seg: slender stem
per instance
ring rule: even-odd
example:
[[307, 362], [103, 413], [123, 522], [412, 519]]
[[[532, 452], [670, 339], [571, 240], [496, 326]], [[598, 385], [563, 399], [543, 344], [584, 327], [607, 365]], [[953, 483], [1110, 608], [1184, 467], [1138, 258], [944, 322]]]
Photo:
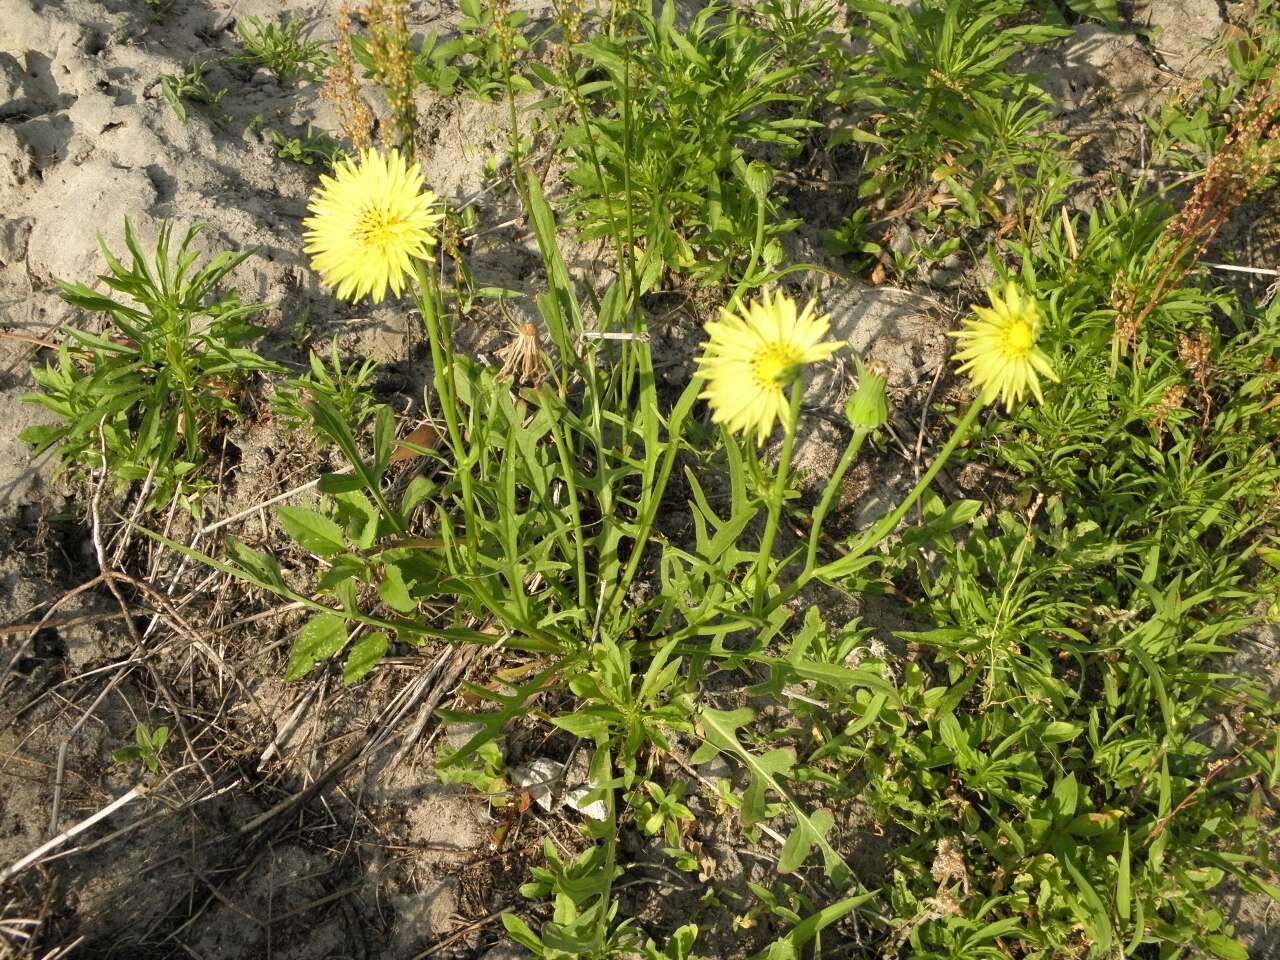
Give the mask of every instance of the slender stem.
[[852, 555], [857, 556], [874, 546], [895, 529], [911, 507], [932, 482], [961, 441], [966, 437], [984, 406], [980, 398], [974, 400], [956, 427], [952, 435], [937, 456], [932, 464], [913, 489], [894, 511], [882, 518], [851, 550]]
[[[643, 322], [639, 311], [630, 309], [640, 300], [640, 279], [636, 261], [636, 236], [634, 218], [635, 197], [633, 192], [632, 167], [634, 136], [634, 113], [632, 101], [632, 50], [634, 45], [625, 36], [622, 43], [623, 53], [623, 142], [622, 165], [626, 238], [626, 261], [619, 267], [627, 271], [626, 301], [630, 332], [643, 333]], [[622, 375], [622, 396], [630, 395], [636, 376], [634, 352], [630, 343], [624, 342], [621, 367]], [[629, 23], [624, 11], [623, 25], [625, 30]]]
[[752, 274], [763, 250], [766, 213], [766, 201], [764, 193], [757, 195], [757, 218], [755, 238], [752, 247], [749, 262], [743, 275], [736, 287], [730, 301], [738, 301], [749, 285]]
[[568, 493], [573, 525], [573, 538], [575, 553], [578, 593], [578, 602], [580, 609], [586, 610], [588, 605], [587, 577], [582, 520], [573, 467], [569, 459], [567, 447], [560, 425], [554, 417], [550, 421], [551, 427], [550, 432], [559, 457]]
[[455, 462], [455, 470], [461, 484], [466, 538], [468, 543], [475, 544], [476, 526], [474, 516], [474, 500], [472, 488], [471, 459], [463, 438], [457, 407], [456, 385], [442, 332], [439, 289], [431, 273], [420, 260], [415, 260], [414, 265], [419, 288], [418, 306], [422, 315], [432, 355], [432, 371], [433, 383], [440, 401]]
[[645, 505], [636, 523], [634, 543], [627, 565], [618, 583], [611, 588], [607, 605], [611, 605], [617, 597], [624, 597], [636, 575], [665, 493], [680, 445], [684, 417], [692, 403], [692, 396], [702, 389], [703, 381], [698, 375], [690, 380], [681, 397], [677, 402], [668, 425], [668, 435], [662, 462], [652, 488], [644, 492]]
[[614, 208], [612, 194], [608, 187], [603, 166], [599, 158], [591, 119], [577, 84], [574, 63], [570, 49], [566, 51], [566, 70], [564, 82], [579, 116], [579, 122], [584, 133], [588, 154], [591, 161], [605, 206], [611, 234], [616, 250], [618, 277], [623, 282], [624, 299], [628, 306], [625, 312], [630, 315], [631, 279], [632, 272], [628, 264], [622, 236], [617, 229], [618, 220]]
[[624, 39], [623, 43], [624, 57], [623, 86], [623, 145], [622, 168], [625, 205], [624, 212], [627, 241], [627, 267], [630, 273], [629, 287], [632, 296], [638, 297], [640, 292], [636, 274], [635, 259], [635, 234], [633, 216], [634, 203], [631, 179], [632, 136], [631, 83], [631, 44]]
[[824, 491], [818, 506], [812, 515], [810, 534], [803, 577], [811, 575], [816, 566], [817, 550], [822, 527], [826, 516], [832, 506], [845, 474], [856, 458], [869, 431], [863, 428], [855, 431]]
[[786, 425], [780, 460], [773, 484], [767, 496], [768, 515], [756, 562], [755, 593], [753, 600], [753, 611], [757, 616], [763, 611], [766, 587], [773, 546], [789, 477], [794, 441], [805, 385], [803, 376], [797, 375], [792, 385], [789, 400], [788, 421]]
[[382, 516], [386, 518], [398, 534], [403, 534], [407, 532], [404, 520], [401, 516], [399, 511], [392, 506], [381, 489], [376, 476], [372, 483], [366, 483], [365, 487], [373, 498]]
[[836, 560], [812, 570], [807, 569], [770, 604], [768, 610], [772, 611], [796, 594], [813, 578], [823, 578], [826, 571], [861, 555], [874, 547], [892, 532], [940, 471], [961, 441], [966, 437], [985, 405], [980, 397], [975, 399], [957, 425], [952, 435], [934, 460], [930, 467], [903, 501], [892, 511], [881, 519], [866, 533], [860, 538], [846, 554]]
[[528, 199], [524, 182], [521, 176], [522, 162], [519, 134], [518, 117], [512, 81], [512, 70], [511, 27], [508, 22], [509, 12], [509, 2], [496, 2], [490, 0], [488, 12], [494, 21], [495, 31], [498, 37], [501, 57], [501, 64], [508, 108], [511, 142], [511, 158], [514, 182], [527, 211]]

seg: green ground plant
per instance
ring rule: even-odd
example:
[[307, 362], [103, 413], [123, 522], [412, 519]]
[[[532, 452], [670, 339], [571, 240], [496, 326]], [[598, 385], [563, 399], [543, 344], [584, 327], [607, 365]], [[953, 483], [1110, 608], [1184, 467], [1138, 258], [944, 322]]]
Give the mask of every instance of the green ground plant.
[[322, 132], [315, 132], [309, 124], [306, 133], [301, 137], [288, 137], [275, 130], [268, 131], [278, 158], [309, 166], [319, 163], [324, 166], [331, 166], [346, 155], [341, 146], [331, 138]]
[[241, 303], [234, 294], [215, 294], [222, 282], [252, 251], [218, 254], [204, 263], [192, 246], [202, 228], [191, 227], [171, 253], [173, 223], [165, 221], [159, 227], [153, 256], [145, 254], [131, 223], [125, 221], [126, 260], [118, 259], [102, 244], [108, 271], [99, 278], [110, 292], [102, 293], [78, 283], [60, 282], [61, 295], [69, 305], [108, 321], [102, 334], [70, 327], [54, 362], [32, 371], [40, 391], [23, 398], [52, 412], [61, 422], [29, 428], [21, 437], [41, 451], [54, 449], [64, 469], [78, 475], [105, 470], [119, 492], [132, 483], [142, 483], [140, 496], [149, 509], [162, 509], [175, 497], [194, 513], [211, 480], [200, 472], [211, 436], [240, 416], [241, 391], [249, 376], [282, 370], [243, 346], [264, 332], [248, 321], [266, 305]]
[[261, 17], [251, 16], [236, 21], [236, 34], [242, 50], [231, 57], [231, 62], [266, 69], [282, 84], [293, 84], [299, 80], [314, 81], [324, 73], [328, 65], [328, 57], [322, 44], [306, 36], [308, 24], [300, 19], [287, 18], [280, 24], [264, 21]]
[[[864, 152], [857, 195], [865, 201], [828, 239], [834, 252], [881, 258], [902, 274], [922, 260], [939, 260], [960, 249], [962, 229], [1006, 222], [1031, 230], [1061, 203], [1061, 192], [1044, 188], [1061, 185], [1065, 140], [1043, 132], [1049, 98], [1028, 76], [1010, 71], [1008, 61], [1032, 47], [1063, 36], [1069, 31], [1045, 23], [1014, 21], [1027, 7], [1023, 0], [927, 0], [917, 5], [898, 5], [875, 0], [851, 0], [850, 7], [863, 23], [852, 31], [866, 50], [837, 62], [840, 82], [829, 99], [851, 113], [851, 122], [831, 138], [831, 147], [856, 143]], [[892, 252], [880, 236], [897, 221], [928, 238]]]
[[[590, 780], [576, 846], [550, 842], [522, 890], [529, 909], [502, 915], [509, 938], [539, 958], [696, 958], [708, 925], [743, 958], [793, 960], [801, 955], [996, 960], [1247, 957], [1219, 898], [1226, 883], [1273, 899], [1276, 788], [1280, 781], [1280, 711], [1270, 690], [1236, 663], [1238, 634], [1280, 608], [1280, 309], [1213, 286], [1194, 263], [1227, 214], [1275, 173], [1269, 108], [1247, 83], [1170, 139], [1202, 149], [1187, 203], [1123, 181], [1087, 215], [1059, 215], [1069, 178], [1043, 132], [1045, 94], [1005, 67], [1015, 53], [1059, 35], [1011, 0], [897, 6], [854, 0], [862, 54], [836, 53], [834, 10], [777, 0], [745, 15], [712, 3], [678, 27], [674, 5], [616, 4], [599, 20], [562, 3], [554, 64], [529, 68], [564, 111], [569, 190], [554, 209], [516, 131], [520, 23], [503, 3], [463, 7], [485, 49], [465, 53], [486, 96], [506, 96], [512, 117], [511, 173], [545, 282], [516, 363], [488, 367], [455, 347], [452, 325], [484, 296], [507, 300], [441, 231], [474, 226], [475, 211], [444, 217], [402, 166], [404, 190], [375, 195], [350, 164], [335, 172], [306, 224], [311, 247], [346, 254], [316, 268], [327, 286], [413, 300], [431, 353], [430, 442], [401, 437], [393, 411], [370, 396], [373, 366], [311, 355], [309, 371], [276, 391], [275, 413], [338, 451], [347, 466], [318, 476], [316, 500], [276, 508], [280, 546], [261, 550], [229, 537], [220, 558], [156, 539], [304, 612], [282, 667], [290, 682], [327, 672], [351, 686], [384, 669], [388, 655], [427, 643], [502, 649], [505, 667], [462, 688], [474, 710], [440, 711], [443, 721], [476, 724], [468, 742], [440, 757], [440, 774], [519, 814], [502, 733], [521, 723], [560, 756], [586, 751]], [[814, 83], [835, 62], [844, 78], [833, 100], [855, 112], [867, 212], [847, 227], [848, 250], [878, 255], [867, 231], [890, 208], [955, 251], [958, 231], [999, 224], [987, 253], [1000, 283], [958, 333], [969, 380], [929, 413], [939, 442], [888, 512], [859, 525], [840, 506], [845, 480], [884, 435], [890, 415], [885, 370], [853, 357], [858, 382], [840, 427], [846, 445], [819, 493], [802, 494], [792, 464], [807, 366], [830, 354], [825, 344], [763, 339], [773, 352], [744, 348], [730, 318], [758, 309], [780, 329], [805, 326], [772, 299], [784, 274], [781, 172], [813, 125]], [[247, 339], [249, 307], [207, 296], [243, 255], [217, 258], [189, 282], [186, 242], [170, 268], [165, 228], [152, 270], [127, 231], [133, 263], [103, 279], [140, 309], [67, 285], [69, 301], [109, 315], [127, 343], [81, 333], [37, 379], [65, 424], [30, 438], [85, 471], [103, 466], [160, 494], [162, 467], [190, 484], [210, 421], [235, 413], [221, 383], [267, 367], [216, 345]], [[725, 294], [696, 369], [686, 378], [659, 375], [649, 310], [688, 277]], [[645, 924], [625, 912], [625, 840], [704, 891], [694, 914]], [[692, 837], [710, 811], [774, 861], [764, 883], [706, 876]], [[571, 273], [558, 244], [564, 226], [615, 251], [615, 275], [598, 286]], [[414, 81], [453, 85], [454, 50], [430, 37], [412, 57]], [[989, 498], [943, 498], [938, 475], [958, 460], [997, 487]], [[833, 612], [873, 598], [894, 606], [901, 629]], [[739, 384], [723, 373], [717, 341], [751, 355]], [[780, 402], [760, 434], [747, 381]], [[878, 866], [855, 862], [850, 850], [869, 832], [884, 850]], [[410, 92], [383, 52], [365, 66]], [[1233, 131], [1255, 109], [1259, 152]], [[341, 207], [361, 219], [326, 222], [320, 211]], [[1108, 4], [1079, 4], [1077, 13], [1110, 16]]]
[[159, 85], [160, 92], [177, 118], [184, 124], [187, 120], [187, 112], [184, 100], [209, 105], [217, 105], [227, 93], [226, 87], [212, 91], [204, 78], [208, 68], [203, 64], [195, 64], [183, 75], [165, 75], [160, 78]]
[[[513, 69], [504, 61], [503, 44], [508, 43], [514, 55], [523, 59], [531, 52], [531, 43], [521, 30], [530, 18], [527, 10], [510, 11], [507, 4], [478, 0], [461, 0], [455, 36], [444, 39], [435, 31], [428, 32], [415, 48], [406, 35], [405, 41], [406, 81], [413, 85], [421, 85], [442, 96], [449, 96], [461, 89], [482, 100], [502, 99], [510, 88], [518, 93], [531, 91], [533, 86], [518, 66]], [[378, 63], [386, 57], [378, 53], [376, 35], [364, 36], [352, 36], [353, 54], [368, 78], [386, 88], [386, 70]]]
[[728, 8], [707, 4], [685, 30], [676, 26], [674, 4], [665, 2], [656, 16], [643, 7], [628, 6], [612, 17], [601, 34], [573, 45], [558, 71], [541, 71], [543, 81], [558, 93], [574, 122], [563, 133], [575, 189], [570, 212], [583, 239], [613, 238], [623, 262], [634, 262], [635, 284], [642, 292], [655, 288], [667, 270], [693, 277], [703, 284], [736, 283], [746, 274], [754, 286], [783, 259], [777, 238], [800, 223], [780, 216], [780, 203], [771, 196], [772, 169], [759, 159], [752, 161], [747, 149], [784, 156], [800, 149], [797, 135], [817, 124], [793, 111], [805, 98], [792, 91], [792, 82], [808, 75], [817, 60], [783, 61], [782, 54], [793, 50]]
[[[660, 402], [648, 342], [626, 337], [610, 362], [574, 348], [586, 331], [578, 293], [558, 252], [552, 214], [531, 177], [524, 188], [551, 288], [536, 301], [553, 347], [549, 381], [521, 392], [449, 347], [448, 314], [432, 271], [418, 270], [419, 304], [436, 361], [433, 376], [444, 443], [420, 450], [435, 466], [392, 498], [386, 479], [396, 443], [392, 413], [379, 407], [369, 448], [331, 400], [314, 390], [305, 409], [318, 432], [345, 454], [350, 471], [321, 477], [319, 508], [282, 507], [276, 518], [298, 548], [323, 559], [326, 570], [308, 593], [287, 586], [276, 558], [229, 540], [230, 564], [202, 556], [204, 561], [314, 611], [291, 645], [286, 677], [298, 679], [333, 658], [344, 658], [344, 678], [352, 683], [375, 667], [394, 642], [448, 641], [489, 646], [496, 642], [534, 656], [535, 674], [506, 693], [469, 685], [468, 689], [495, 711], [474, 717], [484, 729], [449, 760], [462, 766], [554, 682], [564, 691], [546, 717], [553, 727], [593, 745], [594, 793], [608, 814], [590, 833], [599, 844], [575, 866], [590, 864], [598, 887], [589, 895], [556, 893], [562, 918], [540, 935], [544, 956], [612, 956], [635, 936], [630, 924], [616, 921], [617, 830], [625, 809], [603, 785], [617, 783], [662, 831], [678, 859], [687, 859], [664, 818], [681, 818], [680, 785], [645, 787], [674, 738], [696, 736], [703, 743], [697, 758], [723, 753], [752, 778], [739, 812], [746, 826], [790, 819], [781, 870], [795, 872], [816, 852], [836, 900], [783, 938], [796, 947], [870, 898], [827, 838], [833, 825], [828, 811], [812, 811], [794, 795], [792, 754], [772, 749], [759, 756], [743, 743], [756, 714], [701, 695], [701, 684], [714, 672], [766, 673], [770, 690], [805, 681], [833, 691], [892, 690], [879, 666], [855, 668], [818, 659], [808, 649], [826, 628], [812, 613], [799, 644], [783, 631], [792, 614], [783, 603], [811, 582], [846, 586], [925, 488], [975, 420], [980, 404], [973, 404], [929, 472], [892, 515], [852, 537], [837, 557], [822, 556], [815, 547], [830, 500], [814, 508], [812, 549], [804, 557], [773, 555], [783, 502], [793, 496], [788, 462], [804, 380], [796, 380], [782, 461], [775, 470], [757, 456], [754, 445], [717, 430], [730, 486], [718, 511], [690, 468], [681, 469], [696, 541], [686, 546], [669, 541], [656, 526], [679, 460], [712, 441], [689, 417], [702, 380], [691, 381], [671, 407]], [[882, 395], [870, 422], [857, 403], [847, 469], [866, 437], [883, 423], [883, 378], [867, 377], [867, 389]], [[628, 326], [620, 283], [601, 299], [596, 330], [606, 332]], [[662, 589], [639, 602], [634, 592], [641, 576], [658, 578]], [[597, 339], [596, 354], [614, 341]]]
[[135, 744], [112, 751], [112, 759], [117, 763], [142, 762], [149, 773], [154, 774], [158, 771], [160, 764], [160, 754], [169, 739], [170, 729], [162, 724], [153, 730], [143, 723], [138, 723], [135, 729]]
[[151, 20], [153, 24], [159, 23], [172, 9], [173, 5], [173, 0], [145, 0], [147, 8], [150, 12]]
[[[1243, 196], [1214, 193], [1213, 180], [1263, 182], [1246, 151], [1218, 154], [1182, 211], [1138, 189], [1119, 193], [1083, 220], [1054, 222], [1043, 245], [1014, 247], [1020, 280], [1047, 306], [1044, 340], [1066, 387], [1000, 425], [978, 456], [1016, 475], [1017, 506], [969, 522], [963, 539], [904, 537], [930, 629], [907, 634], [959, 695], [930, 710], [907, 747], [897, 736], [842, 745], [834, 757], [866, 768], [865, 788], [883, 812], [917, 838], [898, 854], [892, 898], [914, 956], [983, 956], [988, 941], [1015, 937], [1044, 956], [1171, 955], [1187, 950], [1225, 958], [1247, 957], [1214, 895], [1227, 877], [1247, 891], [1275, 897], [1266, 794], [1276, 784], [1280, 711], [1266, 685], [1230, 664], [1233, 637], [1268, 613], [1266, 557], [1280, 512], [1280, 404], [1280, 311], [1211, 287], [1194, 271], [1170, 285], [1160, 264], [1172, 256], [1168, 238], [1229, 211], [1188, 218], [1199, 196], [1236, 204]], [[1134, 329], [1125, 305], [1132, 289], [1150, 308]], [[1238, 115], [1231, 142], [1245, 143], [1253, 99]], [[1232, 156], [1241, 166], [1226, 174], [1220, 164]]]
[[359, 435], [375, 415], [377, 406], [370, 393], [370, 386], [376, 376], [378, 365], [374, 359], [353, 360], [350, 364], [343, 364], [336, 337], [331, 343], [327, 358], [312, 351], [308, 359], [309, 368], [302, 376], [290, 379], [275, 388], [271, 402], [272, 412], [291, 430], [312, 427], [314, 420], [305, 407], [315, 398], [322, 398], [330, 404], [355, 435]]

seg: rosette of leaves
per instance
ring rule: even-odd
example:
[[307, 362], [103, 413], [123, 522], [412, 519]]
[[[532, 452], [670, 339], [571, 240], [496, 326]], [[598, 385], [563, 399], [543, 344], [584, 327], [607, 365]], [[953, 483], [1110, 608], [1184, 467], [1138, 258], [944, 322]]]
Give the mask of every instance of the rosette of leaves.
[[203, 227], [193, 226], [171, 256], [172, 221], [161, 223], [153, 256], [148, 261], [130, 221], [125, 223], [126, 262], [101, 245], [109, 270], [99, 278], [109, 292], [103, 293], [79, 283], [59, 281], [62, 298], [76, 308], [105, 317], [105, 328], [97, 333], [70, 327], [52, 362], [32, 372], [40, 391], [22, 398], [54, 413], [59, 422], [27, 428], [20, 436], [39, 451], [54, 450], [63, 468], [79, 476], [105, 468], [120, 492], [134, 482], [143, 482], [146, 507], [158, 510], [176, 496], [193, 513], [208, 482], [199, 475], [210, 437], [241, 416], [239, 403], [244, 382], [255, 373], [282, 370], [243, 346], [265, 332], [248, 320], [267, 305], [241, 303], [233, 292], [215, 296], [216, 288], [252, 251], [222, 252], [200, 266], [201, 255], [191, 247]]

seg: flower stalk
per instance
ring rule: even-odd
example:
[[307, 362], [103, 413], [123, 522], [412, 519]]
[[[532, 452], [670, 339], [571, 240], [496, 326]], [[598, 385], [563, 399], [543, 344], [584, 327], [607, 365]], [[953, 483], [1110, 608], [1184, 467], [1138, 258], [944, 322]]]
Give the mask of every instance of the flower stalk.
[[805, 385], [803, 377], [796, 375], [790, 388], [788, 419], [786, 424], [778, 468], [766, 498], [767, 518], [755, 566], [755, 589], [753, 599], [753, 611], [758, 617], [764, 610], [767, 582], [773, 545], [776, 537], [781, 510], [786, 497], [795, 437]]
[[433, 274], [422, 260], [414, 259], [413, 265], [418, 287], [417, 303], [422, 318], [432, 357], [432, 378], [445, 421], [449, 445], [454, 457], [456, 471], [461, 484], [466, 537], [472, 538], [476, 529], [475, 524], [470, 452], [465, 444], [457, 399], [457, 389], [449, 356], [447, 335], [440, 291]]

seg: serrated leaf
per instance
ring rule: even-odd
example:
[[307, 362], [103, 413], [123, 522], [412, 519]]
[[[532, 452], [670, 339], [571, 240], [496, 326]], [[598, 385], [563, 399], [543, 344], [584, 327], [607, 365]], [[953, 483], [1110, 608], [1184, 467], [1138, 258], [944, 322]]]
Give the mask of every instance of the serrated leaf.
[[382, 631], [372, 631], [362, 636], [352, 647], [348, 654], [343, 673], [343, 684], [349, 686], [357, 682], [372, 670], [384, 657], [388, 648], [388, 635]]
[[390, 562], [385, 562], [383, 568], [383, 574], [378, 584], [377, 590], [381, 599], [398, 612], [407, 614], [416, 611], [417, 603], [411, 596], [408, 585], [399, 566]]
[[284, 506], [277, 509], [276, 513], [277, 519], [288, 535], [305, 550], [320, 557], [328, 557], [343, 551], [346, 545], [342, 530], [336, 522], [316, 511], [305, 508]]
[[[778, 872], [784, 874], [793, 872], [803, 864], [811, 852], [815, 837], [810, 831], [798, 827], [791, 832], [784, 844], [778, 865]], [[810, 816], [810, 823], [822, 838], [829, 832], [834, 822], [831, 813], [825, 809], [819, 809]]]
[[345, 618], [332, 613], [321, 613], [312, 618], [298, 633], [291, 648], [285, 675], [285, 681], [296, 680], [309, 673], [318, 662], [329, 658], [341, 650], [347, 639]]
[[818, 829], [824, 820], [820, 817], [817, 821], [789, 796], [779, 778], [789, 775], [795, 759], [789, 751], [775, 750], [758, 757], [741, 745], [735, 730], [754, 719], [754, 712], [748, 708], [725, 712], [704, 706], [699, 712], [699, 718], [706, 742], [714, 748], [733, 754], [751, 773], [751, 783], [744, 797], [742, 812], [743, 824], [749, 824], [748, 804], [753, 805], [757, 820], [763, 816], [764, 789], [771, 789], [788, 805], [796, 822], [796, 830], [805, 831], [806, 836], [796, 844], [808, 841], [810, 847], [817, 846], [822, 852], [825, 874], [838, 886], [847, 886], [854, 877], [847, 865], [826, 839], [825, 832], [831, 825]]

